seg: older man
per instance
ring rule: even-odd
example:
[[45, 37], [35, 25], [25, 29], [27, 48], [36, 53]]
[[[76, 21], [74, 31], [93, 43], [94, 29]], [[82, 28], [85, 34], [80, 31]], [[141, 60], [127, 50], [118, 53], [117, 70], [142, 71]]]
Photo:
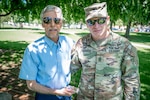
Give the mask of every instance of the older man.
[[69, 84], [70, 82], [70, 71], [71, 51], [72, 47], [74, 44], [73, 40], [65, 36], [60, 36], [59, 33], [62, 26], [63, 18], [62, 12], [60, 8], [56, 6], [50, 5], [48, 5], [42, 10], [41, 15], [42, 25], [45, 30], [45, 36], [44, 36], [30, 44], [28, 46], [25, 51], [23, 59], [19, 76], [22, 79], [26, 80], [26, 81], [28, 88], [36, 92], [35, 100], [71, 100], [71, 96], [74, 91], [70, 89], [66, 88]]

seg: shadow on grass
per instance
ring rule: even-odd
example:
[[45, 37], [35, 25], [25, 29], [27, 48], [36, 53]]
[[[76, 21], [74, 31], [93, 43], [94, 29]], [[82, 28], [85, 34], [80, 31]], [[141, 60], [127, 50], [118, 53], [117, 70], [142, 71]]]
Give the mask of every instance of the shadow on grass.
[[136, 42], [143, 43], [150, 42], [150, 34], [148, 33], [136, 33], [136, 35], [132, 35], [132, 33], [130, 39], [132, 42]]
[[77, 35], [81, 37], [85, 36], [86, 35], [90, 33], [84, 32], [81, 33], [74, 33]]
[[17, 42], [11, 41], [0, 41], [0, 45], [1, 43], [0, 48], [1, 48], [9, 50], [10, 49], [17, 50], [21, 50], [19, 49], [24, 50], [28, 44], [28, 42], [24, 41], [15, 41]]
[[8, 92], [13, 96], [14, 100], [34, 100], [33, 97], [34, 93], [32, 91], [28, 90], [24, 80], [20, 80], [18, 77], [21, 64], [24, 51], [24, 50], [28, 44], [29, 43], [21, 41], [17, 42], [3, 41], [0, 41], [0, 72], [0, 91], [3, 92]]
[[[68, 35], [68, 33], [59, 32], [61, 33], [58, 34], [64, 35]], [[41, 34], [45, 34], [45, 32], [36, 32], [34, 33]]]
[[[14, 99], [15, 100], [33, 100], [34, 94], [35, 93], [29, 90], [28, 91], [26, 84], [24, 80], [20, 80], [18, 77], [21, 64], [24, 51], [28, 43], [24, 41], [15, 42], [7, 41], [0, 41], [0, 78], [0, 91], [7, 91], [13, 95]], [[138, 50], [139, 59], [140, 67], [141, 86], [141, 99], [139, 100], [147, 100], [149, 99], [150, 91], [150, 73], [149, 75], [150, 69], [149, 65], [150, 63], [150, 49], [141, 49], [143, 50]], [[73, 79], [72, 81], [71, 79], [71, 84], [77, 86], [79, 81], [80, 74], [80, 70]], [[77, 34], [80, 35], [84, 35], [87, 33], [80, 33], [82, 34]]]
[[0, 28], [1, 29], [15, 29], [20, 30], [18, 29], [23, 30], [42, 30], [38, 28], [25, 28], [15, 27], [17, 28], [13, 27], [6, 27], [4, 28]]
[[[145, 43], [150, 42], [150, 33], [142, 33], [139, 32], [135, 33], [130, 33], [130, 37], [129, 40], [133, 42], [141, 43]], [[124, 36], [124, 33], [122, 32], [117, 32], [115, 33], [122, 35], [120, 36]]]
[[[130, 37], [129, 40], [133, 42], [142, 43], [150, 43], [150, 33], [130, 33]], [[82, 37], [88, 34], [89, 33], [77, 33], [75, 34], [79, 36]], [[124, 33], [122, 32], [115, 32], [118, 34], [124, 37]]]

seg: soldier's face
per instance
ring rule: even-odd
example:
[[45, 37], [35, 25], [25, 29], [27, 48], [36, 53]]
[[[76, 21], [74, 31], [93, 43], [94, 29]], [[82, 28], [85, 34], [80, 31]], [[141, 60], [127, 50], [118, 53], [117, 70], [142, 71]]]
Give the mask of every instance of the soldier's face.
[[86, 23], [89, 30], [92, 35], [93, 38], [102, 39], [105, 35], [107, 33], [108, 25], [107, 26], [108, 17], [104, 17], [98, 18], [94, 17], [96, 18], [92, 18], [88, 20], [87, 21]]

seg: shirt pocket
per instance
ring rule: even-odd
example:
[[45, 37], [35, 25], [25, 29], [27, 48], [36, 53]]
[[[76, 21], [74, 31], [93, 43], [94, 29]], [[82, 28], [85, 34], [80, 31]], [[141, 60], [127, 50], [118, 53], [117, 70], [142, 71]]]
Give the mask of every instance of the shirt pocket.
[[103, 62], [105, 62], [107, 66], [114, 68], [120, 69], [121, 64], [123, 55], [120, 51], [119, 53], [108, 53], [104, 54], [103, 60], [104, 58]]
[[70, 65], [71, 59], [67, 59], [69, 60], [63, 60], [62, 63], [62, 73], [63, 73], [67, 76], [70, 72]]
[[54, 78], [56, 73], [57, 73], [57, 65], [52, 65], [54, 66], [45, 66], [45, 73], [48, 77], [49, 79], [53, 79]]

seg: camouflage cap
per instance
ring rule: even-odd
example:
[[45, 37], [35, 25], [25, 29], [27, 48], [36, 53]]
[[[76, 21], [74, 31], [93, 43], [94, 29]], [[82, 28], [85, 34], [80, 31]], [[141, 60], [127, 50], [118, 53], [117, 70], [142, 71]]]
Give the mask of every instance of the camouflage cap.
[[96, 17], [106, 17], [107, 15], [107, 6], [106, 2], [101, 2], [103, 3], [95, 3], [90, 6], [89, 6], [85, 8], [84, 8], [86, 19], [84, 20], [86, 20]]

